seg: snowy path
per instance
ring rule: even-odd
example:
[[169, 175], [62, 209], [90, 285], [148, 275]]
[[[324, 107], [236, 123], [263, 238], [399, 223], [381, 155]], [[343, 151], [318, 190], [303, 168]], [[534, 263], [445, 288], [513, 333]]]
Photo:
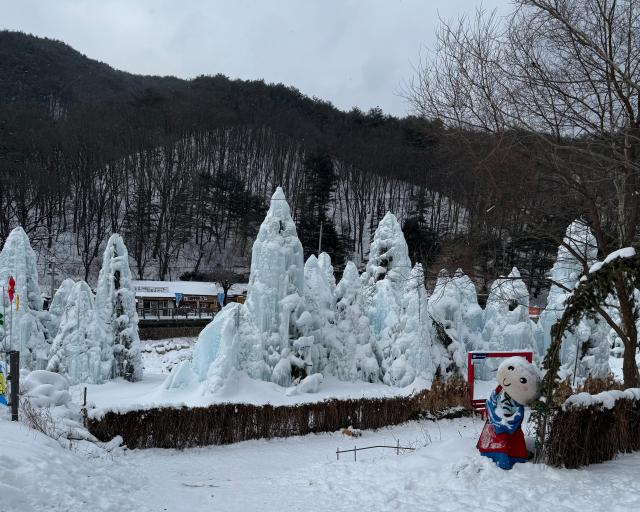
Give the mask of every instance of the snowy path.
[[137, 475], [125, 457], [92, 457], [63, 449], [56, 441], [28, 428], [24, 425], [0, 418], [0, 512], [27, 512], [36, 511], [59, 512], [100, 511], [138, 511], [134, 490], [141, 488], [145, 480]]
[[[623, 512], [640, 510], [640, 453], [623, 456], [614, 461], [580, 470], [559, 470], [532, 464], [517, 465], [511, 472], [503, 472], [477, 454], [474, 447], [481, 425], [478, 420], [464, 419], [451, 421], [412, 423], [375, 432], [365, 431], [363, 437], [354, 440], [338, 434], [325, 434], [274, 440], [250, 441], [233, 445], [183, 450], [140, 450], [93, 458], [63, 449], [54, 441], [19, 425], [0, 419], [0, 512], [60, 511], [175, 512], [327, 511], [334, 512], [361, 510], [371, 512], [403, 510], [411, 511], [534, 512], [552, 510], [556, 512]], [[416, 451], [398, 455], [392, 451], [372, 450], [358, 453], [358, 461], [354, 463], [352, 454], [345, 454], [336, 462], [335, 450], [379, 444], [395, 444], [397, 438], [403, 445], [416, 446]]]
[[[559, 470], [532, 464], [519, 465], [510, 472], [503, 472], [477, 454], [474, 447], [481, 425], [478, 420], [466, 420], [414, 423], [375, 432], [366, 431], [363, 437], [356, 440], [335, 433], [267, 441], [251, 441], [229, 446], [202, 448], [182, 451], [154, 450], [130, 452], [125, 459], [148, 480], [134, 498], [151, 511], [271, 511], [290, 510], [339, 511], [366, 510], [370, 512], [399, 510], [452, 511], [472, 510], [477, 512], [511, 509], [521, 512], [550, 510], [583, 512], [604, 510], [608, 512], [640, 510], [640, 482], [637, 477], [640, 466], [640, 454], [626, 455], [615, 461], [581, 470]], [[398, 455], [391, 451], [372, 450], [358, 454], [358, 461], [354, 463], [352, 454], [345, 454], [336, 462], [335, 449], [377, 444], [395, 444], [396, 440], [418, 447], [417, 451]]]

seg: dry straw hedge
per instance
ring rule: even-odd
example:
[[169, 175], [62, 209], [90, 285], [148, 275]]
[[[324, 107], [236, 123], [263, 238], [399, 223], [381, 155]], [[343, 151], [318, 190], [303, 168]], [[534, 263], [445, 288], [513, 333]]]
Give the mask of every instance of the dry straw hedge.
[[576, 468], [613, 459], [619, 454], [640, 450], [640, 401], [628, 398], [618, 398], [612, 408], [607, 408], [600, 405], [593, 405], [586, 407], [572, 407], [560, 408], [554, 412], [544, 444], [544, 461], [553, 466], [571, 468]]
[[456, 407], [469, 410], [468, 386], [461, 378], [444, 382], [435, 381], [431, 389], [411, 396], [373, 399], [366, 398], [342, 400], [334, 399], [321, 402], [300, 404], [295, 406], [281, 406], [241, 404], [216, 404], [208, 407], [182, 408], [169, 407], [130, 411], [124, 413], [108, 412], [98, 419], [88, 419], [88, 429], [100, 440], [107, 441], [119, 434], [129, 448], [181, 448], [232, 443], [252, 439], [283, 437], [321, 432], [332, 432], [350, 425], [359, 429], [373, 429], [405, 422], [425, 412], [436, 416], [444, 410]]

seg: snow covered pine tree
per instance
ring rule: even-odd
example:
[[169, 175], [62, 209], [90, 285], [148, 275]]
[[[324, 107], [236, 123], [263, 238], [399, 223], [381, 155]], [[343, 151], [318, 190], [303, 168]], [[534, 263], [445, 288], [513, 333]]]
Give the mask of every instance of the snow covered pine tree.
[[127, 250], [122, 237], [118, 234], [113, 234], [109, 239], [103, 255], [102, 267], [99, 274], [95, 303], [96, 312], [95, 321], [95, 334], [100, 341], [101, 351], [101, 371], [103, 380], [115, 377], [123, 377], [131, 382], [142, 379], [142, 363], [138, 330], [138, 317], [135, 304], [135, 294], [133, 290]]

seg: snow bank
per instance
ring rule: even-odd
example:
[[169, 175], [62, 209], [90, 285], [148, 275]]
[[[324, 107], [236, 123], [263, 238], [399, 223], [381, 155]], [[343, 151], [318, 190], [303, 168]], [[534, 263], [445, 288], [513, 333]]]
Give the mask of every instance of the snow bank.
[[286, 394], [288, 396], [293, 396], [298, 395], [302, 393], [317, 393], [323, 381], [323, 377], [321, 373], [316, 373], [306, 377], [298, 384], [287, 389]]
[[589, 269], [589, 273], [595, 272], [601, 269], [605, 265], [619, 258], [629, 258], [635, 256], [636, 252], [633, 247], [627, 247], [614, 251], [606, 256], [602, 262], [597, 262], [591, 265]]
[[32, 406], [36, 408], [66, 406], [71, 402], [71, 396], [69, 393], [69, 381], [63, 376], [53, 372], [41, 370], [37, 370], [29, 373], [27, 377], [21, 383], [21, 395], [29, 400]]
[[615, 405], [616, 401], [621, 399], [636, 400], [640, 400], [640, 388], [630, 388], [625, 390], [612, 390], [606, 391], [596, 394], [591, 394], [584, 392], [573, 395], [566, 399], [562, 406], [564, 410], [570, 409], [596, 407], [600, 407], [606, 409], [612, 409]]
[[27, 427], [22, 422], [12, 422], [0, 419], [0, 445], [3, 471], [0, 481], [0, 510], [28, 512], [45, 510], [53, 512], [76, 512], [90, 510], [138, 510], [140, 506], [139, 497], [132, 496], [132, 492], [140, 488], [143, 482], [140, 472], [129, 471], [120, 460], [114, 460], [112, 446], [97, 451], [91, 450], [81, 442], [74, 442], [72, 448], [61, 446], [59, 442]]
[[100, 442], [85, 428], [83, 411], [80, 405], [72, 401], [69, 382], [65, 377], [57, 373], [41, 370], [37, 370], [27, 374], [22, 381], [20, 393], [20, 419], [27, 425], [43, 433], [55, 441], [63, 448], [80, 450], [93, 456], [99, 456], [116, 448], [122, 444], [122, 439], [118, 436], [107, 443]]
[[[240, 371], [233, 374], [230, 385], [223, 386], [212, 393], [207, 386], [207, 381], [186, 386], [166, 389], [160, 375], [145, 375], [142, 381], [131, 384], [120, 379], [99, 385], [88, 385], [88, 397], [93, 406], [88, 411], [89, 418], [100, 419], [108, 412], [122, 413], [139, 410], [148, 410], [161, 407], [206, 407], [210, 405], [229, 403], [279, 406], [306, 403], [317, 403], [334, 399], [387, 398], [410, 395], [431, 388], [431, 382], [418, 378], [405, 388], [389, 386], [381, 382], [369, 383], [359, 381], [351, 382], [342, 381], [331, 375], [314, 375], [302, 389], [292, 390], [295, 386], [286, 387], [267, 381], [252, 378], [245, 372]], [[304, 390], [305, 386], [312, 384], [319, 386]], [[171, 375], [181, 367], [176, 367]]]

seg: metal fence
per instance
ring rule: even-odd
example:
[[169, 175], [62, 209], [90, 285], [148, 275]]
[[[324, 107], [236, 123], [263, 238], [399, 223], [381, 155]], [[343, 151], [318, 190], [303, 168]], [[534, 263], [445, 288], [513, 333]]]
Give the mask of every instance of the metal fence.
[[209, 309], [197, 308], [199, 309], [181, 308], [164, 308], [154, 309], [139, 309], [138, 312], [139, 317], [146, 320], [189, 319], [210, 319], [214, 317], [216, 313]]
[[399, 455], [401, 451], [413, 451], [416, 449], [412, 447], [401, 447], [399, 439], [396, 446], [382, 445], [377, 445], [359, 448], [355, 445], [353, 449], [344, 450], [336, 449], [336, 457], [338, 461], [340, 454], [345, 453], [349, 453], [353, 452], [354, 456], [354, 461], [357, 461], [357, 452], [376, 448], [387, 449], [392, 449], [397, 451], [395, 452]]

